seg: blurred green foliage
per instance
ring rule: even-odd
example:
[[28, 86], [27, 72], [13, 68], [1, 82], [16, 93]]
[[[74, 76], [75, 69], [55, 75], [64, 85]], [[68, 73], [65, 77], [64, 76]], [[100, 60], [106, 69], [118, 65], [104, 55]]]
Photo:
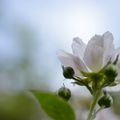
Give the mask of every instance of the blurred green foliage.
[[20, 92], [15, 94], [11, 93], [11, 94], [0, 93], [0, 120], [42, 120], [42, 119], [44, 120], [45, 118], [41, 109], [40, 108], [39, 104], [32, 94], [29, 92], [27, 92], [23, 91], [25, 92]]
[[68, 103], [64, 100], [60, 98], [58, 97], [60, 96], [54, 95], [55, 94], [44, 92], [34, 91], [31, 93], [33, 93], [40, 103], [43, 109], [48, 115], [49, 116], [55, 120], [75, 120], [75, 117], [73, 109], [72, 109]]

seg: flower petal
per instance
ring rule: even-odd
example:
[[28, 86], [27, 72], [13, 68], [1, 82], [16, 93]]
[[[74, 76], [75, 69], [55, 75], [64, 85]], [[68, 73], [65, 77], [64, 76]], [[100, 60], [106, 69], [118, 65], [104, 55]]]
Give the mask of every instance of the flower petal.
[[104, 88], [105, 91], [112, 92], [110, 91], [115, 92], [116, 92], [120, 91], [120, 84], [118, 84], [118, 85], [110, 87], [108, 87]]
[[86, 44], [79, 38], [77, 37], [73, 39], [72, 48], [74, 56], [75, 55], [79, 57], [79, 58], [83, 58], [85, 49], [86, 48]]
[[75, 72], [76, 77], [77, 76], [80, 76], [80, 71], [86, 71], [87, 72], [88, 71], [87, 67], [81, 59], [73, 55], [62, 50], [59, 50], [57, 53], [57, 55], [59, 59], [64, 66], [69, 66], [73, 68]]
[[88, 43], [91, 44], [97, 45], [98, 46], [102, 48], [105, 46], [103, 46], [104, 44], [104, 40], [102, 36], [100, 35], [96, 35], [92, 37]]
[[102, 48], [100, 46], [96, 45], [91, 42], [88, 42], [88, 44], [86, 48], [84, 56], [84, 60], [87, 65], [91, 70], [96, 71], [100, 70], [103, 64], [103, 53], [104, 53]]
[[103, 42], [104, 50], [104, 62], [103, 60], [104, 64], [103, 62], [104, 66], [110, 59], [113, 54], [115, 49], [114, 50], [113, 37], [112, 33], [111, 33], [108, 31], [103, 34], [104, 44]]
[[103, 34], [104, 44], [104, 49], [107, 50], [113, 50], [114, 48], [113, 39], [113, 37], [112, 33], [111, 33], [108, 31]]
[[[91, 51], [90, 53], [91, 55], [89, 55], [89, 57], [84, 57], [85, 62], [87, 62], [87, 64], [92, 70], [95, 70], [95, 69], [97, 70], [102, 67], [103, 65], [105, 65], [110, 59], [113, 56], [113, 53], [114, 53], [114, 44], [113, 44], [113, 37], [112, 34], [110, 32], [105, 32], [103, 35], [95, 35], [94, 37], [91, 38], [91, 40], [88, 43], [86, 51], [89, 53], [89, 50]], [[90, 56], [91, 62], [90, 61], [88, 62], [88, 60], [86, 60], [88, 58], [89, 59]], [[85, 52], [85, 55], [84, 56], [87, 56], [87, 53]], [[95, 54], [97, 54], [98, 51], [98, 55], [97, 56]], [[92, 63], [92, 60], [93, 60], [93, 63]], [[89, 47], [91, 47], [90, 49]], [[87, 49], [89, 49], [88, 51]], [[102, 66], [100, 67], [100, 65]], [[98, 57], [98, 58], [95, 58]], [[95, 64], [95, 65], [92, 65]], [[92, 47], [94, 47], [92, 48]], [[92, 52], [94, 52], [92, 53]], [[95, 66], [97, 66], [95, 67]], [[96, 57], [95, 56], [96, 56]], [[93, 66], [94, 66], [94, 67]], [[98, 67], [97, 67], [98, 66]]]

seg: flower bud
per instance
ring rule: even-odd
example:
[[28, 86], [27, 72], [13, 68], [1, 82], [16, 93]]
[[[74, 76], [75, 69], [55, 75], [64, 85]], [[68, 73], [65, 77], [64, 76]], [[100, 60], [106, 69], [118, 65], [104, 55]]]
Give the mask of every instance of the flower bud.
[[71, 91], [67, 88], [64, 86], [65, 87], [61, 87], [58, 92], [58, 95], [62, 98], [67, 101], [70, 99], [71, 95]]
[[113, 82], [117, 76], [118, 74], [116, 68], [116, 66], [112, 64], [110, 64], [105, 68], [104, 72], [105, 76], [110, 80], [112, 81], [110, 82]]
[[104, 107], [106, 108], [111, 107], [112, 103], [113, 105], [113, 100], [111, 96], [107, 94], [105, 95], [104, 96], [100, 98], [98, 102], [99, 106]]
[[75, 73], [74, 72], [73, 68], [71, 67], [63, 67], [63, 76], [68, 79], [72, 79]]

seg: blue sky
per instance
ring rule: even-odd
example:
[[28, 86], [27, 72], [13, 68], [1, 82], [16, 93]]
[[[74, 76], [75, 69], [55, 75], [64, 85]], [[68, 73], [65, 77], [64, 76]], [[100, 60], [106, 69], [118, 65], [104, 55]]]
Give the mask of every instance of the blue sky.
[[[17, 47], [12, 48], [15, 46], [14, 39], [13, 41], [11, 36], [11, 38], [5, 35], [6, 30], [1, 29], [6, 27], [7, 31], [7, 35], [11, 33], [11, 28], [14, 29], [10, 26], [14, 26], [14, 22], [16, 21], [21, 23], [25, 23], [31, 26], [37, 33], [37, 37], [41, 39], [38, 40], [42, 41], [42, 51], [38, 49], [37, 54], [37, 59], [38, 63], [42, 63], [45, 68], [50, 71], [51, 76], [50, 81], [52, 81], [52, 83], [53, 87], [55, 85], [53, 83], [62, 84], [62, 78], [60, 64], [56, 57], [56, 51], [59, 49], [63, 49], [71, 52], [71, 47], [72, 39], [77, 36], [81, 38], [87, 43], [88, 40], [95, 34], [102, 34], [107, 31], [109, 31], [113, 33], [115, 39], [114, 43], [117, 48], [120, 44], [120, 13], [119, 15], [120, 7], [120, 1], [118, 0], [105, 0], [107, 1], [101, 0], [91, 0], [93, 1], [87, 0], [3, 0], [5, 1], [1, 1], [2, 10], [4, 11], [3, 20], [1, 18], [1, 22], [0, 26], [2, 26], [0, 30], [0, 38], [2, 38], [2, 40], [0, 40], [0, 55], [2, 55], [6, 60], [5, 56], [13, 57], [17, 56], [17, 51], [16, 53], [14, 52]], [[9, 39], [9, 45], [8, 42], [8, 37]]]

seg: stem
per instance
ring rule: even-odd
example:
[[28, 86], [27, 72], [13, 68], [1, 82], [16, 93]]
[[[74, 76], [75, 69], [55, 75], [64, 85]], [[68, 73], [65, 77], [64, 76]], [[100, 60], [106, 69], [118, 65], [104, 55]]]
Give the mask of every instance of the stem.
[[87, 120], [93, 120], [93, 113], [96, 106], [98, 100], [100, 96], [101, 90], [97, 90], [99, 91], [96, 91], [93, 97], [93, 101], [91, 105], [89, 114]]
[[91, 87], [88, 86], [90, 85], [86, 85], [86, 86], [91, 94], [92, 96], [93, 92], [92, 90]]
[[81, 83], [85, 86], [86, 86], [89, 91], [91, 94], [92, 96], [93, 92], [90, 86], [89, 85], [84, 83], [82, 79], [78, 77], [78, 79], [74, 77], [71, 79], [73, 79], [79, 83]]

